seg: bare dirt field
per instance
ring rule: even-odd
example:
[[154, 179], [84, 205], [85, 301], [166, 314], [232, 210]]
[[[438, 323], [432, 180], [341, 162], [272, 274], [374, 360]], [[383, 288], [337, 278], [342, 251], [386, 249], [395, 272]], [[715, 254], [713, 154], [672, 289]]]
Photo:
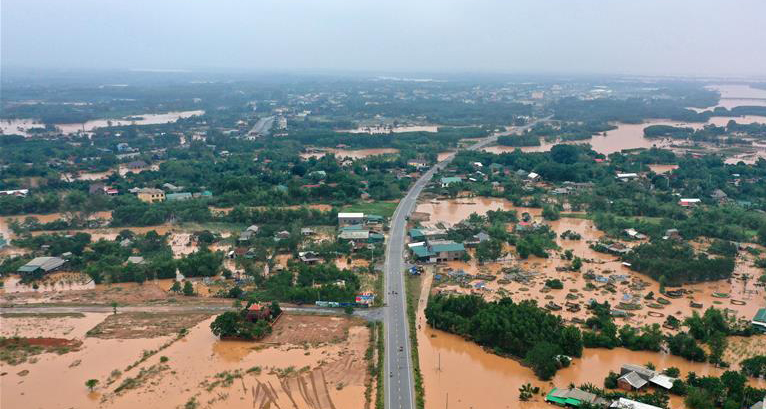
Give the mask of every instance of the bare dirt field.
[[87, 336], [104, 339], [127, 339], [150, 338], [175, 334], [179, 333], [182, 329], [188, 329], [210, 317], [211, 313], [168, 313], [129, 312], [109, 315], [106, 319], [87, 332]]
[[297, 345], [306, 344], [337, 343], [347, 338], [349, 329], [355, 325], [359, 325], [360, 321], [340, 317], [284, 314], [273, 328], [273, 333], [263, 340], [268, 343], [293, 344]]

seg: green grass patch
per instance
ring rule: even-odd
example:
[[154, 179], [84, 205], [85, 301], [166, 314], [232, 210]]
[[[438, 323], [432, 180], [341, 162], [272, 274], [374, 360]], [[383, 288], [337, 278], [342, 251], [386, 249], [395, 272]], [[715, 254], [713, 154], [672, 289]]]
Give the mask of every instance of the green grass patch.
[[370, 214], [379, 215], [391, 218], [399, 202], [395, 202], [375, 201], [377, 202], [361, 203], [345, 206], [341, 209], [345, 212], [362, 212], [366, 214]]
[[415, 397], [416, 408], [421, 409], [425, 408], [424, 390], [422, 373], [420, 369], [419, 362], [416, 318], [422, 281], [420, 276], [412, 276], [405, 279], [407, 302], [407, 312], [409, 324], [409, 333], [411, 345], [411, 355], [414, 379]]
[[384, 400], [384, 356], [385, 350], [384, 327], [382, 322], [376, 324], [377, 334], [377, 349], [378, 347], [377, 371], [376, 400], [375, 405], [376, 409], [385, 409]]
[[560, 213], [560, 217], [564, 218], [568, 218], [581, 219], [589, 220], [593, 218], [593, 216], [589, 214], [575, 213]]

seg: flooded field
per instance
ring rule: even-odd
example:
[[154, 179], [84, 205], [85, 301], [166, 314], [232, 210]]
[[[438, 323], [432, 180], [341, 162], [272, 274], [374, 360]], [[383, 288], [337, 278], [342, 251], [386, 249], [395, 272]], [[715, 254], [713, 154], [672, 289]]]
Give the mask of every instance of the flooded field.
[[[648, 120], [641, 124], [616, 124], [617, 128], [606, 132], [605, 135], [595, 135], [591, 139], [569, 143], [583, 144], [589, 143], [595, 151], [606, 155], [627, 149], [646, 148], [668, 148], [676, 142], [669, 138], [659, 139], [650, 139], [644, 138], [643, 129], [651, 125], [666, 125], [699, 129], [708, 124], [714, 124], [718, 126], [724, 126], [731, 120], [741, 124], [746, 124], [755, 122], [766, 123], [766, 117], [760, 116], [743, 116], [741, 117], [714, 117], [707, 123], [691, 123], [663, 120]], [[547, 152], [558, 142], [547, 142], [541, 139], [541, 145], [528, 147], [490, 146], [483, 149], [485, 151], [498, 154], [506, 152], [511, 152], [516, 149], [520, 149], [525, 152]]]
[[658, 164], [651, 164], [647, 166], [651, 169], [650, 170], [658, 174], [663, 173], [667, 173], [671, 172], [679, 167], [678, 165], [670, 164], [672, 165]]
[[321, 149], [317, 149], [312, 152], [301, 153], [301, 158], [307, 159], [312, 157], [319, 158], [329, 153], [333, 154], [338, 158], [361, 159], [369, 156], [387, 154], [395, 154], [399, 152], [399, 149], [389, 148], [379, 148], [367, 149], [351, 150], [331, 148], [325, 148]]
[[721, 93], [721, 98], [717, 107], [723, 107], [729, 109], [739, 106], [766, 106], [766, 90], [750, 87], [749, 85], [731, 84], [723, 84], [721, 85], [711, 85], [706, 88], [716, 90]]
[[[119, 331], [116, 338], [93, 337], [93, 329], [109, 320], [140, 330], [140, 323], [130, 314], [111, 315], [88, 313], [80, 316], [62, 317], [2, 316], [0, 327], [3, 335], [62, 337], [82, 342], [78, 349], [59, 354], [45, 353], [27, 358], [26, 362], [15, 365], [0, 363], [2, 393], [0, 406], [20, 408], [118, 408], [157, 407], [157, 402], [163, 402], [163, 407], [183, 407], [191, 402], [210, 408], [267, 408], [288, 407], [312, 409], [363, 408], [365, 403], [364, 390], [369, 378], [364, 354], [369, 342], [369, 330], [358, 321], [337, 317], [284, 315], [274, 327], [274, 333], [261, 342], [221, 341], [211, 333], [209, 326], [213, 318], [202, 319], [195, 315], [187, 336], [166, 332], [138, 338], [129, 332]], [[95, 379], [99, 382], [91, 393], [85, 385], [87, 379]]]
[[[653, 323], [662, 324], [669, 313], [680, 319], [702, 309], [691, 307], [691, 301], [710, 307], [726, 308], [738, 317], [749, 320], [759, 308], [766, 306], [763, 289], [738, 279], [746, 273], [757, 276], [749, 254], [738, 257], [734, 279], [683, 286], [693, 293], [687, 298], [669, 299], [669, 304], [653, 309], [646, 307], [649, 302], [642, 298], [650, 292], [659, 295], [658, 283], [627, 268], [616, 257], [592, 251], [587, 245], [603, 236], [588, 219], [563, 218], [553, 222], [546, 222], [559, 235], [568, 229], [582, 235], [581, 241], [556, 239], [562, 250], [570, 249], [585, 261], [580, 273], [556, 271], [556, 267], [565, 267], [570, 264], [553, 251], [548, 259], [532, 257], [526, 260], [510, 258], [503, 262], [480, 265], [475, 261], [443, 263], [425, 274], [418, 319], [418, 338], [421, 369], [424, 373], [427, 407], [448, 407], [459, 408], [496, 407], [493, 402], [503, 402], [502, 407], [540, 408], [549, 406], [539, 397], [533, 402], [518, 402], [518, 386], [530, 381], [546, 392], [554, 386], [566, 386], [571, 382], [577, 385], [588, 382], [600, 386], [610, 370], [618, 370], [621, 364], [653, 362], [658, 368], [676, 366], [684, 373], [694, 371], [698, 374], [719, 374], [723, 371], [707, 364], [693, 363], [672, 355], [616, 349], [585, 349], [582, 359], [575, 359], [572, 366], [559, 371], [551, 382], [538, 382], [531, 371], [515, 360], [499, 357], [460, 337], [429, 328], [425, 323], [423, 310], [431, 283], [434, 291], [478, 294], [489, 300], [508, 296], [514, 299], [535, 299], [540, 307], [552, 301], [563, 307], [567, 302], [581, 306], [579, 311], [553, 311], [567, 320], [587, 318], [585, 302], [592, 299], [617, 306], [622, 302], [639, 302], [643, 306], [632, 317], [616, 320], [617, 325], [628, 323], [634, 326]], [[529, 213], [541, 223], [540, 209], [516, 208], [505, 200], [476, 198], [451, 200], [419, 204], [417, 212], [431, 212], [430, 222], [456, 223], [474, 212], [482, 214], [489, 210], [502, 209]], [[434, 282], [432, 271], [445, 277], [448, 271], [463, 270], [471, 274], [480, 273], [503, 278], [502, 268], [518, 268], [531, 274], [528, 281], [499, 284], [497, 279], [483, 281], [484, 289], [474, 287], [478, 280], [472, 281], [468, 287]], [[735, 364], [752, 352], [766, 350], [766, 335], [732, 343], [726, 355], [729, 361]], [[602, 282], [595, 282], [595, 288], [587, 290], [584, 272], [592, 272], [598, 277], [622, 277], [612, 281], [616, 292], [607, 291]], [[558, 278], [565, 284], [562, 290], [544, 289], [544, 280]], [[718, 298], [712, 293], [728, 293], [730, 298]], [[744, 301], [744, 305], [732, 304], [732, 300]], [[473, 204], [460, 205], [469, 199]]]
[[[142, 114], [127, 118], [91, 120], [84, 123], [54, 124], [62, 133], [91, 132], [97, 128], [101, 128], [110, 126], [139, 125], [148, 125], [175, 122], [176, 120], [205, 114], [203, 110], [195, 110], [191, 111], [180, 111], [157, 114]], [[14, 120], [4, 120], [0, 121], [0, 129], [6, 134], [15, 134], [28, 135], [27, 130], [34, 128], [42, 128], [44, 125], [32, 119], [18, 119]]]
[[[59, 220], [70, 220], [72, 217], [78, 215], [75, 213], [52, 213], [48, 214], [34, 214], [0, 217], [0, 234], [3, 234], [6, 238], [11, 239], [16, 237], [10, 228], [10, 226], [13, 221], [23, 222], [28, 218], [33, 218], [37, 219], [39, 223], [47, 223]], [[88, 220], [111, 220], [111, 211], [100, 211], [88, 215]]]

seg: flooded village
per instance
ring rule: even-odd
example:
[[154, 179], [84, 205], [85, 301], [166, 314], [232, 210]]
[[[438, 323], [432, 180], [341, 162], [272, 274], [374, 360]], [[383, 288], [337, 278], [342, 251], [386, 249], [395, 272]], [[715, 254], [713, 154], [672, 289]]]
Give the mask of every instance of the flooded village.
[[[404, 407], [493, 408], [593, 407], [706, 409], [695, 401], [716, 401], [716, 407], [747, 409], [766, 398], [766, 170], [766, 93], [761, 84], [678, 83], [657, 79], [655, 88], [640, 82], [517, 82], [485, 84], [355, 81], [317, 88], [303, 83], [287, 94], [218, 83], [211, 103], [198, 87], [157, 104], [149, 87], [132, 90], [138, 102], [116, 112], [98, 100], [82, 105], [50, 104], [62, 110], [86, 110], [76, 125], [57, 120], [46, 104], [35, 105], [43, 114], [34, 117], [21, 96], [2, 119], [0, 175], [0, 406], [18, 408], [277, 408], [320, 409]], [[414, 104], [430, 114], [394, 114], [395, 104]], [[456, 102], [468, 116], [454, 119]], [[115, 98], [114, 89], [94, 87]]]

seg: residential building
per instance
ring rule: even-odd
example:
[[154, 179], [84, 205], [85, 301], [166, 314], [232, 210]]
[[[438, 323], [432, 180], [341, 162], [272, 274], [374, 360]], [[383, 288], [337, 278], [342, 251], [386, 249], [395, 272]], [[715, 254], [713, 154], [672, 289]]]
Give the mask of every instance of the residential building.
[[145, 261], [143, 257], [139, 256], [129, 256], [127, 260], [127, 264], [138, 264], [140, 265], [145, 264]]
[[170, 191], [175, 192], [179, 191], [183, 188], [182, 187], [176, 186], [170, 183], [165, 183], [161, 186], [164, 188]]
[[626, 181], [638, 178], [640, 176], [636, 173], [618, 173], [615, 177], [621, 181]]
[[415, 245], [411, 245], [410, 248], [416, 260], [426, 262], [442, 262], [458, 260], [462, 258], [466, 252], [465, 248], [463, 244], [448, 240], [436, 240], [428, 242], [420, 243]]
[[679, 230], [675, 229], [667, 229], [663, 238], [667, 239], [680, 240], [683, 238], [680, 234]]
[[640, 389], [648, 383], [648, 381], [639, 376], [636, 372], [631, 371], [620, 377], [617, 380], [618, 387], [624, 390], [629, 391], [634, 391]]
[[659, 407], [640, 402], [625, 398], [620, 398], [613, 402], [610, 406], [610, 408], [625, 409], [661, 409]]
[[452, 184], [454, 183], [458, 183], [462, 182], [462, 178], [458, 177], [443, 177], [440, 179], [441, 185], [441, 187], [444, 188], [448, 187]]
[[577, 388], [568, 388], [564, 389], [560, 388], [554, 388], [545, 396], [545, 401], [553, 403], [560, 406], [567, 406], [578, 407], [585, 403], [595, 405], [606, 406], [608, 402], [594, 394]]
[[248, 321], [254, 322], [260, 320], [267, 320], [270, 318], [271, 314], [270, 306], [258, 303], [254, 303], [248, 307], [246, 317]]
[[678, 201], [680, 206], [687, 207], [691, 207], [695, 206], [700, 203], [701, 203], [701, 199], [695, 198], [683, 198]]
[[364, 217], [364, 213], [338, 213], [338, 222], [339, 226], [358, 225], [363, 224], [365, 219]]
[[29, 191], [28, 189], [18, 189], [14, 190], [10, 190], [0, 191], [0, 196], [11, 195], [9, 196], [25, 197], [28, 195]]
[[301, 228], [301, 230], [300, 231], [302, 236], [312, 236], [316, 234], [316, 233], [313, 229], [309, 228]]
[[180, 193], [170, 193], [166, 195], [166, 199], [169, 201], [179, 201], [192, 199], [192, 194], [189, 192], [182, 192]]
[[151, 203], [163, 202], [165, 199], [165, 194], [163, 190], [152, 188], [145, 188], [139, 190], [137, 194], [138, 199], [144, 202]]
[[311, 265], [319, 263], [322, 260], [318, 257], [317, 253], [310, 251], [306, 251], [308, 252], [298, 252], [299, 258], [303, 263]]
[[[657, 371], [653, 370], [641, 365], [625, 364], [621, 366], [620, 374], [621, 376], [618, 380], [618, 384], [626, 390], [637, 390], [649, 383], [667, 390], [671, 389], [676, 378], [672, 378]], [[639, 381], [638, 378], [639, 378], [646, 382]], [[620, 378], [623, 380], [621, 384]]]
[[757, 402], [751, 406], [750, 407], [749, 409], [766, 409], [766, 397], [763, 398], [763, 399]]

